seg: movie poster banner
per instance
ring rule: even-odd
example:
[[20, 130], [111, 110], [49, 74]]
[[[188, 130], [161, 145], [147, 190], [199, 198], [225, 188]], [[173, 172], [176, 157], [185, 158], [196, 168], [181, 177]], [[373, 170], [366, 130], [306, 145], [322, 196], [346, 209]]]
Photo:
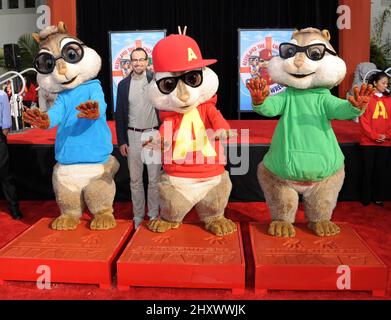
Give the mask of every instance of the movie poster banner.
[[131, 31], [109, 32], [111, 61], [110, 62], [112, 69], [112, 82], [111, 82], [114, 111], [116, 107], [117, 93], [117, 88], [120, 81], [129, 75], [131, 68], [130, 54], [136, 47], [142, 47], [148, 53], [149, 59], [148, 69], [153, 70], [152, 51], [156, 43], [166, 36], [166, 30], [146, 30], [144, 31]]
[[269, 83], [271, 96], [277, 94], [285, 90], [285, 87], [275, 83], [271, 79], [268, 72], [268, 65], [270, 60], [274, 57], [279, 55], [279, 47], [280, 43], [290, 41], [292, 34], [294, 30], [290, 30], [286, 29], [282, 30], [272, 29], [238, 29], [239, 43], [239, 112], [252, 112], [251, 99], [248, 89], [246, 87], [246, 82], [255, 77], [262, 77]]

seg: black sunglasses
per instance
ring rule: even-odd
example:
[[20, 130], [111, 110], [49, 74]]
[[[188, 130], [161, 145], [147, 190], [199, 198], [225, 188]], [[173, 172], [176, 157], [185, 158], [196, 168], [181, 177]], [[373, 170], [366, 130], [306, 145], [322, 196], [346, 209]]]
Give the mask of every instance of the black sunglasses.
[[287, 59], [294, 57], [298, 52], [305, 52], [306, 56], [310, 59], [316, 61], [323, 59], [326, 52], [327, 52], [335, 56], [338, 56], [335, 52], [327, 48], [325, 44], [320, 43], [318, 44], [314, 44], [302, 47], [291, 43], [281, 43], [279, 49], [280, 58]]
[[194, 88], [201, 86], [203, 82], [203, 75], [202, 70], [195, 70], [183, 74], [179, 76], [175, 77], [169, 77], [163, 78], [157, 81], [156, 81], [159, 91], [163, 94], [168, 94], [175, 90], [177, 86], [179, 80], [181, 80], [187, 85]]
[[67, 62], [73, 64], [77, 63], [83, 59], [84, 53], [83, 44], [74, 41], [68, 43], [62, 48], [60, 56], [56, 57], [49, 53], [45, 52], [40, 53], [35, 57], [34, 62], [34, 66], [37, 71], [42, 74], [48, 74], [52, 73], [55, 67], [57, 60], [62, 59]]

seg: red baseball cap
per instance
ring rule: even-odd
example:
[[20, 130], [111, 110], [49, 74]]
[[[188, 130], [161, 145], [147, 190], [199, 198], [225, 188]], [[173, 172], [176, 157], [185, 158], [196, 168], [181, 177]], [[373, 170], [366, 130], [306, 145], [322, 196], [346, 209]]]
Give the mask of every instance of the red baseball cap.
[[273, 58], [272, 51], [269, 49], [263, 49], [260, 53], [259, 55], [260, 59], [267, 61], [269, 61]]
[[154, 72], [175, 72], [186, 71], [204, 67], [217, 62], [217, 59], [203, 59], [200, 49], [195, 40], [188, 36], [176, 34], [164, 38], [157, 43], [154, 48], [152, 54]]

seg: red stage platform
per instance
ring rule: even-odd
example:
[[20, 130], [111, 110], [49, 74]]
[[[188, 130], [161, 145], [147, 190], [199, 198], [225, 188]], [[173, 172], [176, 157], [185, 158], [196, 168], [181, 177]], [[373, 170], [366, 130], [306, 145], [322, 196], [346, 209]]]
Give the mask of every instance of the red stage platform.
[[129, 286], [156, 287], [197, 288], [217, 288], [232, 289], [233, 294], [243, 294], [245, 289], [245, 261], [239, 223], [237, 233], [223, 237], [215, 236], [196, 224], [183, 224], [177, 229], [162, 234], [150, 232], [145, 226], [140, 226], [117, 263], [117, 271], [118, 289], [123, 290], [128, 290]]
[[[238, 134], [238, 143], [261, 144], [269, 144], [271, 143], [274, 130], [278, 122], [277, 120], [231, 120], [227, 122], [230, 124], [231, 128], [237, 130]], [[55, 141], [56, 127], [50, 130], [32, 129], [29, 128], [19, 132], [14, 132], [9, 135], [8, 140], [8, 144], [31, 145], [53, 145]], [[339, 143], [358, 143], [361, 136], [360, 125], [352, 121], [342, 121], [336, 120], [331, 123]], [[108, 124], [112, 133], [112, 141], [115, 146], [117, 141], [114, 121], [108, 121]], [[244, 129], [249, 131], [249, 138], [244, 138], [241, 134]]]
[[[37, 290], [36, 283], [27, 281], [18, 282], [14, 281], [6, 281], [4, 285], [0, 286], [0, 300], [93, 300], [227, 300], [239, 298], [231, 294], [230, 290], [218, 289], [211, 290], [199, 289], [180, 289], [148, 287], [134, 287], [126, 291], [120, 291], [115, 288], [108, 290], [102, 290], [96, 285], [56, 283], [52, 285], [51, 290]], [[246, 287], [245, 294], [239, 296], [241, 300], [359, 300], [390, 300], [391, 297], [375, 297], [366, 291], [288, 291], [270, 290], [266, 295], [260, 291], [255, 293], [254, 287], [255, 271], [248, 224], [254, 222], [266, 224], [270, 221], [270, 214], [265, 202], [244, 203], [230, 202], [226, 209], [226, 216], [236, 222], [240, 222], [246, 263]], [[385, 207], [380, 207], [373, 204], [364, 207], [359, 202], [339, 202], [333, 214], [335, 220], [349, 223], [354, 229], [386, 264], [389, 269], [391, 265], [391, 252], [390, 248], [391, 240], [391, 202], [385, 202]], [[53, 218], [60, 214], [56, 201], [21, 201], [20, 205], [25, 218], [21, 220], [12, 220], [7, 211], [7, 205], [4, 201], [0, 201], [0, 248], [8, 244], [13, 239], [39, 221], [42, 217]], [[120, 220], [129, 220], [133, 218], [131, 204], [127, 202], [115, 202], [114, 207], [115, 217]], [[199, 223], [197, 212], [193, 211], [186, 216], [186, 223]], [[297, 223], [305, 223], [304, 208], [300, 203], [297, 218]], [[391, 278], [389, 277], [387, 289], [389, 295], [391, 292]], [[90, 218], [86, 213], [83, 217]]]
[[43, 218], [20, 235], [0, 250], [0, 283], [4, 284], [4, 280], [25, 281], [37, 281], [41, 274], [38, 268], [43, 265], [49, 267], [52, 283], [99, 284], [100, 288], [110, 288], [114, 263], [121, 249], [130, 235], [134, 223], [130, 221], [117, 220], [117, 228], [106, 231], [92, 231], [89, 227], [90, 221], [82, 220], [76, 231], [56, 231], [51, 229], [50, 225], [53, 219]]
[[342, 275], [346, 275], [346, 269], [337, 271], [342, 266], [349, 266], [351, 274], [351, 283], [350, 290], [359, 291], [371, 291], [374, 296], [385, 296], [387, 285], [387, 268], [384, 264], [349, 225], [345, 223], [337, 223], [341, 228], [341, 232], [338, 236], [325, 238], [317, 237], [303, 225], [296, 226], [296, 238], [277, 238], [267, 235], [268, 225], [254, 223], [249, 226], [253, 254], [255, 262], [255, 289], [257, 293], [264, 293], [268, 290], [326, 290], [330, 291], [339, 290], [337, 282]]

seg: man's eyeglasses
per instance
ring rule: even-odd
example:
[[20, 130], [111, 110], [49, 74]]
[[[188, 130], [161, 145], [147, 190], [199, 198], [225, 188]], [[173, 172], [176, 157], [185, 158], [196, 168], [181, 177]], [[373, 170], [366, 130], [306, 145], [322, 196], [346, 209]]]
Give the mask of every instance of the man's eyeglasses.
[[327, 52], [335, 56], [338, 56], [335, 52], [327, 48], [325, 44], [320, 43], [318, 44], [314, 44], [302, 47], [291, 43], [281, 43], [279, 49], [280, 58], [287, 59], [294, 57], [298, 52], [305, 52], [306, 56], [313, 61], [317, 61], [323, 59], [326, 52]]
[[61, 56], [55, 57], [51, 54], [47, 52], [42, 52], [37, 55], [34, 60], [34, 66], [37, 71], [42, 74], [48, 74], [52, 73], [55, 67], [57, 60], [62, 59], [68, 63], [75, 64], [81, 61], [84, 55], [83, 44], [74, 41], [66, 44], [61, 51]]
[[131, 59], [131, 62], [134, 63], [138, 62], [138, 63], [147, 61], [147, 58], [142, 58], [138, 59]]
[[195, 70], [183, 74], [179, 76], [175, 77], [169, 77], [163, 78], [157, 81], [156, 81], [159, 91], [163, 94], [169, 94], [173, 91], [174, 91], [177, 86], [179, 80], [181, 80], [187, 85], [194, 88], [201, 86], [203, 82], [203, 75], [202, 70]]

